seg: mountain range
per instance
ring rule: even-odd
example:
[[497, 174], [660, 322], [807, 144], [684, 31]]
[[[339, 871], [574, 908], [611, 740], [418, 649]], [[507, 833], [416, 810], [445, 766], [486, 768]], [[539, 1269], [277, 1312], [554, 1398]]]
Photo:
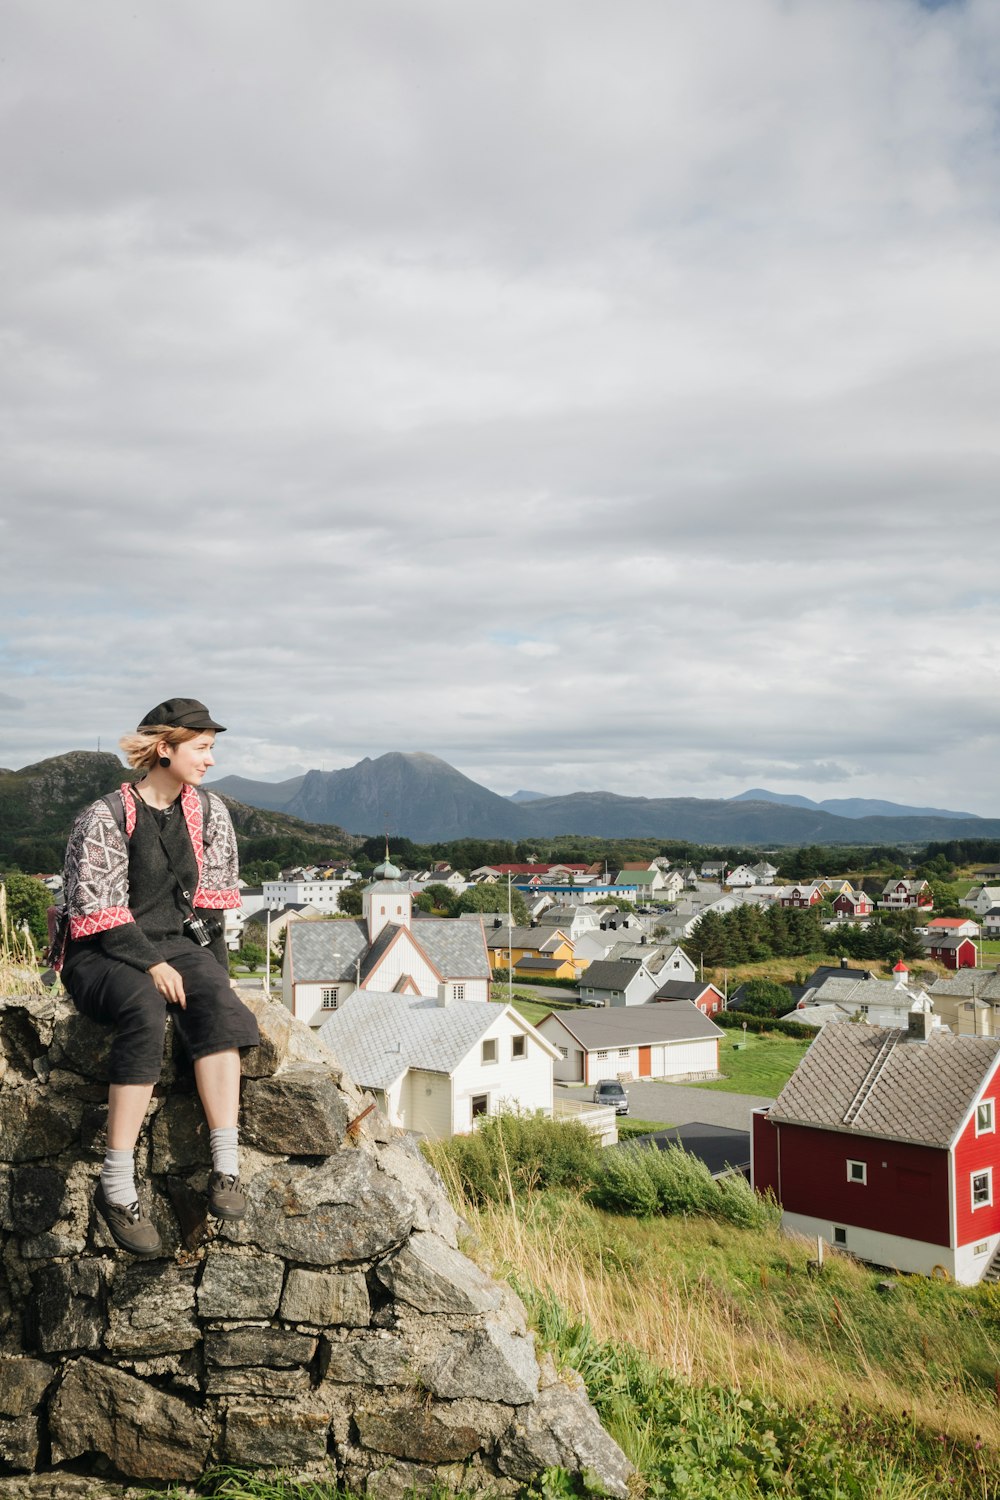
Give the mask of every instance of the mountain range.
[[913, 809], [890, 803], [867, 804], [863, 799], [843, 799], [846, 810], [756, 789], [731, 799], [651, 798], [586, 791], [558, 797], [517, 794], [512, 798], [493, 793], [433, 754], [392, 752], [334, 772], [311, 771], [275, 784], [234, 777], [222, 777], [212, 788], [244, 803], [315, 823], [335, 824], [353, 833], [372, 835], [385, 831], [423, 843], [444, 842], [464, 837], [524, 839], [562, 835], [677, 838], [699, 843], [743, 845], [905, 843], [933, 840], [1000, 837], [1000, 821], [934, 809]]
[[931, 817], [967, 820], [977, 818], [975, 814], [930, 807], [907, 806], [877, 799], [854, 798], [828, 799], [818, 802], [797, 794], [783, 794], [754, 787], [727, 800], [734, 801], [768, 801], [783, 805], [830, 813], [836, 816], [852, 819], [874, 816], [903, 817]]

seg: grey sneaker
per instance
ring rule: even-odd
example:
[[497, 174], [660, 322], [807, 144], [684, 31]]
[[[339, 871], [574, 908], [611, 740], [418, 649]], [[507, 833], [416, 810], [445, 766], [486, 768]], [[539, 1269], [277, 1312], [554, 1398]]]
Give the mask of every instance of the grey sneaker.
[[211, 1216], [228, 1220], [238, 1220], [244, 1218], [246, 1211], [246, 1199], [240, 1187], [239, 1177], [213, 1171], [209, 1178], [207, 1193], [209, 1212]]
[[138, 1201], [128, 1206], [108, 1203], [104, 1193], [103, 1184], [99, 1179], [94, 1195], [94, 1206], [101, 1215], [113, 1239], [119, 1247], [141, 1258], [151, 1258], [160, 1255], [163, 1249], [159, 1234], [155, 1226], [142, 1209]]

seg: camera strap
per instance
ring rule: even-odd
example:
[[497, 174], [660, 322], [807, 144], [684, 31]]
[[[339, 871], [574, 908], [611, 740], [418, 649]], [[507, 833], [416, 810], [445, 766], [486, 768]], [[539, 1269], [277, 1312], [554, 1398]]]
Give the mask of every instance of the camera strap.
[[164, 839], [161, 826], [153, 811], [136, 791], [135, 797], [150, 817], [156, 830], [160, 845], [177, 888], [188, 909], [188, 916], [195, 917], [195, 911], [191, 894], [184, 884], [177, 870], [170, 852]]

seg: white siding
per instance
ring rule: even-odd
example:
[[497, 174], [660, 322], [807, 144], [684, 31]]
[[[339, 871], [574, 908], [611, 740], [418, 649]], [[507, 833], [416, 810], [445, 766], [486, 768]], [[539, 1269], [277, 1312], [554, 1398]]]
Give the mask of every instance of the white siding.
[[454, 1072], [454, 1131], [462, 1134], [472, 1129], [471, 1102], [474, 1095], [488, 1094], [488, 1113], [495, 1114], [505, 1109], [540, 1110], [551, 1116], [553, 1100], [553, 1060], [531, 1036], [527, 1036], [526, 1057], [513, 1060], [511, 1053], [512, 1037], [526, 1035], [510, 1013], [498, 1017], [482, 1039], [497, 1039], [497, 1063], [482, 1063], [480, 1042]]
[[406, 1081], [405, 1126], [435, 1140], [448, 1138], [455, 1130], [452, 1114], [453, 1110], [453, 1083], [447, 1076], [410, 1068]]
[[364, 988], [379, 991], [392, 992], [397, 982], [405, 975], [410, 975], [417, 987], [417, 993], [423, 996], [436, 997], [438, 993], [439, 978], [425, 959], [419, 953], [404, 931], [378, 965], [366, 976]]
[[1000, 1240], [1000, 1236], [993, 1236], [986, 1240], [988, 1250], [976, 1257], [971, 1244], [957, 1253], [949, 1248], [816, 1217], [785, 1212], [782, 1217], [782, 1227], [791, 1232], [803, 1235], [813, 1241], [820, 1235], [827, 1245], [834, 1246], [834, 1230], [837, 1226], [846, 1230], [846, 1244], [838, 1247], [861, 1259], [901, 1271], [929, 1275], [938, 1267], [942, 1267], [960, 1285], [972, 1285], [980, 1280]]
[[354, 981], [326, 982], [299, 982], [292, 986], [283, 978], [283, 997], [286, 1007], [290, 1008], [295, 1018], [317, 1028], [333, 1013], [330, 1009], [324, 1009], [322, 1003], [322, 993], [324, 989], [336, 988], [338, 992], [338, 1009], [355, 989]]
[[693, 1074], [714, 1073], [718, 1071], [718, 1038], [708, 1038], [703, 1040], [671, 1043], [664, 1047], [663, 1070], [657, 1077], [675, 1077]]

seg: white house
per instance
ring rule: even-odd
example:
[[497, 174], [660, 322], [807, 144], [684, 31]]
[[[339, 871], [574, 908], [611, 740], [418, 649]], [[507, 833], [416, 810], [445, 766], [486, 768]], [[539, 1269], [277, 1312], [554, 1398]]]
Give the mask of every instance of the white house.
[[559, 1050], [509, 1006], [492, 1002], [470, 1005], [383, 992], [360, 991], [323, 1022], [319, 1035], [355, 1083], [374, 1092], [391, 1123], [436, 1140], [471, 1131], [478, 1117], [509, 1111], [553, 1113], [553, 1069]]
[[352, 879], [284, 879], [262, 882], [262, 905], [273, 910], [278, 910], [291, 905], [309, 905], [324, 913], [333, 914], [339, 911], [339, 895], [350, 885], [356, 883], [360, 876], [354, 875]]
[[[870, 1025], [906, 1029], [910, 1013], [934, 1013], [934, 1002], [925, 990], [910, 985], [908, 968], [901, 960], [894, 969], [895, 981], [882, 981], [864, 977], [836, 976], [827, 979], [801, 997], [796, 1009], [782, 1018], [819, 1026], [831, 1021], [850, 1021], [855, 1016]], [[933, 1016], [933, 1024], [940, 1025], [939, 1019]]]
[[587, 1011], [565, 1010], [551, 1013], [538, 1023], [538, 1031], [559, 1049], [554, 1071], [557, 1081], [592, 1085], [602, 1079], [612, 1079], [624, 1074], [636, 1078], [699, 1079], [718, 1075], [718, 1039], [724, 1033], [689, 1001], [676, 1001], [669, 1004]]
[[960, 900], [960, 904], [971, 908], [978, 916], [983, 917], [995, 906], [1000, 905], [1000, 886], [980, 885], [972, 888], [966, 896]]
[[648, 1001], [660, 983], [643, 964], [629, 961], [598, 960], [590, 965], [582, 974], [579, 985], [581, 1000], [591, 1006], [627, 1007], [641, 1005]]
[[490, 966], [481, 922], [429, 917], [413, 920], [411, 892], [402, 882], [379, 881], [364, 890], [362, 918], [319, 922], [295, 922], [289, 926], [282, 975], [283, 1001], [295, 1017], [317, 1027], [356, 990], [382, 991], [436, 998], [443, 994], [449, 999], [484, 1003], [489, 1001]]

